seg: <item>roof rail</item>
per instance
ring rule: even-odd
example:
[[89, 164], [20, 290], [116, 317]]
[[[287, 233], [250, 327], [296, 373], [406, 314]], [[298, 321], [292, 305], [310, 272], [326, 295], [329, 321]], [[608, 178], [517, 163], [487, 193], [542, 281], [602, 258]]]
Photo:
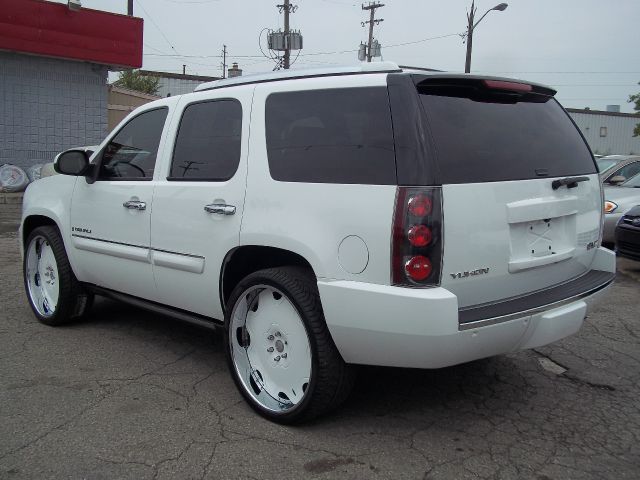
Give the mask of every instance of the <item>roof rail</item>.
[[404, 65], [399, 65], [399, 68], [406, 70], [424, 71], [429, 72], [443, 72], [443, 70], [421, 67], [410, 66]]
[[318, 68], [289, 70], [280, 70], [275, 72], [255, 74], [251, 74], [204, 83], [197, 86], [194, 91], [202, 91], [228, 87], [246, 84], [260, 83], [301, 78], [348, 75], [375, 73], [385, 73], [398, 72], [402, 71], [398, 65], [392, 62], [374, 62], [372, 63], [364, 63], [353, 66], [342, 66]]

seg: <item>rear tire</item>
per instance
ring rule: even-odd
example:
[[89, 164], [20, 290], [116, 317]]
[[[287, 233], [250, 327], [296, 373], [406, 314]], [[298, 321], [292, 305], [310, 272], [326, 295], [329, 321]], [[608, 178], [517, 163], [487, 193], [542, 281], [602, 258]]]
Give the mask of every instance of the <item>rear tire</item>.
[[52, 226], [44, 226], [34, 229], [29, 235], [26, 242], [23, 263], [23, 272], [26, 294], [33, 312], [39, 321], [50, 326], [56, 326], [80, 319], [88, 312], [93, 302], [93, 295], [85, 291], [76, 278], [69, 263], [61, 236], [57, 228]]
[[335, 408], [345, 400], [352, 388], [355, 377], [355, 369], [344, 362], [331, 337], [324, 318], [315, 277], [310, 271], [299, 267], [281, 267], [262, 270], [247, 276], [236, 286], [230, 297], [225, 317], [225, 348], [230, 371], [238, 388], [251, 407], [268, 419], [279, 423], [290, 424], [309, 420]]

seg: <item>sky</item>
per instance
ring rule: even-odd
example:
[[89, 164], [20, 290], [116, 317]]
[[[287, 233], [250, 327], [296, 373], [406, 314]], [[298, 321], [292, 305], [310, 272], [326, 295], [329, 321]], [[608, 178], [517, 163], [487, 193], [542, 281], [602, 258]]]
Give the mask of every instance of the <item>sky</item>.
[[[556, 96], [565, 107], [604, 110], [607, 105], [618, 104], [623, 112], [633, 112], [632, 104], [627, 102], [629, 95], [640, 92], [640, 35], [637, 25], [640, 14], [640, 0], [507, 0], [510, 6], [504, 11], [491, 11], [474, 30], [472, 73], [497, 75], [539, 82], [554, 87], [559, 92]], [[181, 73], [184, 63], [189, 74], [220, 76], [223, 44], [227, 45], [228, 63], [235, 62], [247, 73], [271, 71], [275, 63], [261, 54], [259, 39], [266, 54], [266, 29], [283, 28], [283, 18], [275, 5], [283, 0], [134, 0], [134, 15], [144, 18], [144, 69]], [[376, 17], [384, 20], [375, 28], [374, 35], [382, 45], [382, 59], [404, 65], [427, 67], [456, 72], [464, 71], [466, 46], [459, 35], [466, 30], [466, 15], [472, 0], [386, 0], [383, 7], [377, 10]], [[305, 68], [358, 63], [356, 49], [367, 37], [367, 30], [360, 23], [368, 18], [368, 12], [362, 11], [361, 3], [347, 0], [290, 0], [299, 7], [291, 17], [291, 27], [302, 32], [305, 44], [292, 68]], [[83, 7], [126, 14], [127, 0], [82, 0]], [[477, 18], [501, 1], [495, 0], [476, 0]]]

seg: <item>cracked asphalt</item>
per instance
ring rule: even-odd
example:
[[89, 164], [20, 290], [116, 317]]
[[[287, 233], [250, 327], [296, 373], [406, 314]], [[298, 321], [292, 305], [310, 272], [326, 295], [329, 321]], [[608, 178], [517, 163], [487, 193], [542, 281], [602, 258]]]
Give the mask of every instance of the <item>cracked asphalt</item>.
[[238, 394], [225, 366], [220, 333], [202, 330], [106, 300], [98, 301], [88, 321], [57, 329], [39, 324], [30, 312], [23, 290], [16, 234], [9, 228], [0, 231], [0, 478], [5, 479], [297, 479], [301, 478], [338, 479], [638, 479], [640, 470], [640, 263], [621, 260], [618, 280], [579, 334], [549, 347], [489, 359], [435, 371], [363, 368], [353, 395], [340, 410], [309, 425], [288, 428], [270, 423], [253, 413]]

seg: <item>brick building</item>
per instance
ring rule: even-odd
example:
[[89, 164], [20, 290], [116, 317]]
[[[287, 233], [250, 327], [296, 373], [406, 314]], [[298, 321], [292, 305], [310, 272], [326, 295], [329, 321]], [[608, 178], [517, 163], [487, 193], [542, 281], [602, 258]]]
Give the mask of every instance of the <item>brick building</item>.
[[87, 9], [72, 11], [64, 4], [38, 0], [3, 0], [0, 12], [0, 146], [0, 164], [11, 163], [24, 167], [53, 160], [57, 153], [71, 147], [99, 143], [107, 133], [107, 73], [110, 68], [139, 68], [142, 63], [142, 44], [143, 24], [142, 19]]

